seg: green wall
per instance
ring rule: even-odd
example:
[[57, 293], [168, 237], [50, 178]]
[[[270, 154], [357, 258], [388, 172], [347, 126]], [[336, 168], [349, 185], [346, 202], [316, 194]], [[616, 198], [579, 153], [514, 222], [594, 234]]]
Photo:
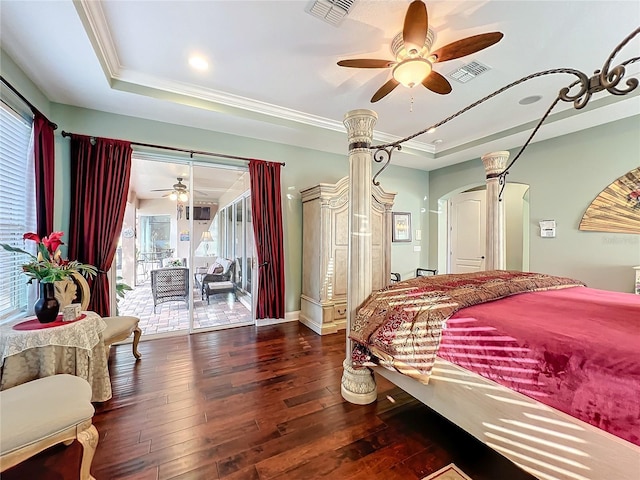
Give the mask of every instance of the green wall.
[[[634, 274], [632, 267], [640, 264], [640, 235], [578, 231], [578, 226], [587, 207], [604, 188], [621, 176], [640, 165], [640, 115], [530, 145], [511, 170], [507, 181], [529, 184], [530, 217], [529, 222], [530, 270], [573, 277], [585, 281], [589, 287], [632, 293]], [[455, 190], [483, 182], [485, 175], [481, 160], [476, 159], [430, 172], [430, 210], [436, 212], [438, 199]], [[555, 218], [557, 225], [557, 238], [540, 238], [538, 221]], [[433, 213], [431, 219], [429, 256], [435, 260], [438, 252], [437, 213]], [[640, 211], [629, 209], [629, 215], [640, 215]], [[511, 156], [515, 155], [518, 150], [512, 150]]]
[[[68, 224], [69, 201], [68, 194], [69, 162], [69, 140], [59, 135], [62, 130], [75, 133], [130, 140], [135, 142], [156, 144], [287, 162], [281, 176], [282, 188], [283, 222], [285, 239], [286, 283], [286, 312], [292, 312], [300, 309], [300, 301], [302, 270], [301, 262], [302, 242], [302, 213], [300, 191], [321, 182], [328, 183], [335, 182], [348, 174], [347, 135], [345, 130], [345, 155], [330, 154], [313, 150], [188, 127], [58, 104], [52, 104], [52, 117], [60, 126], [56, 136], [57, 182], [56, 224], [66, 231]], [[381, 177], [381, 184], [386, 191], [398, 192], [394, 209], [411, 212], [414, 223], [413, 229], [420, 228], [426, 232], [428, 228], [426, 213], [420, 211], [427, 208], [424, 199], [428, 194], [428, 172], [390, 166]], [[412, 244], [393, 244], [392, 267], [408, 273], [418, 266], [425, 266], [427, 251], [413, 252], [413, 245], [419, 241]], [[198, 161], [215, 161], [210, 158], [199, 158]]]
[[[50, 117], [50, 102], [42, 92], [2, 49], [0, 49], [0, 70], [3, 78], [7, 80], [24, 97], [47, 117]], [[10, 90], [3, 85], [2, 86], [3, 95]]]
[[[27, 99], [59, 126], [55, 136], [56, 171], [54, 217], [54, 229], [68, 232], [70, 202], [69, 189], [70, 167], [70, 140], [61, 136], [62, 131], [178, 147], [286, 162], [286, 166], [282, 171], [283, 224], [285, 237], [286, 287], [286, 312], [299, 311], [301, 290], [302, 214], [300, 191], [321, 182], [332, 184], [348, 174], [347, 135], [345, 130], [345, 155], [330, 154], [313, 150], [150, 120], [52, 103], [6, 53], [0, 49], [0, 68], [2, 75]], [[426, 202], [429, 176], [427, 172], [399, 167], [389, 166], [380, 180], [384, 190], [397, 193], [395, 210], [411, 212], [413, 221], [413, 230], [420, 229], [426, 234], [422, 237], [425, 244], [428, 225]], [[403, 278], [420, 266], [426, 266], [428, 256], [425, 248], [415, 253], [412, 246], [422, 244], [414, 239], [413, 244], [393, 244], [392, 270], [403, 272]], [[210, 157], [204, 157], [197, 161], [216, 163]], [[220, 163], [234, 163], [222, 159]], [[379, 167], [375, 163], [374, 172]]]

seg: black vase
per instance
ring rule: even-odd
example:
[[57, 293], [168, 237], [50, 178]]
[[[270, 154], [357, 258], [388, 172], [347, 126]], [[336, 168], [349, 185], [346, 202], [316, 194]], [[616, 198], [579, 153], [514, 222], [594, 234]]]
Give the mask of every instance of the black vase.
[[38, 320], [42, 323], [49, 323], [55, 321], [59, 312], [59, 303], [55, 297], [55, 292], [54, 283], [46, 283], [40, 282], [39, 284], [40, 296], [34, 305], [34, 311]]

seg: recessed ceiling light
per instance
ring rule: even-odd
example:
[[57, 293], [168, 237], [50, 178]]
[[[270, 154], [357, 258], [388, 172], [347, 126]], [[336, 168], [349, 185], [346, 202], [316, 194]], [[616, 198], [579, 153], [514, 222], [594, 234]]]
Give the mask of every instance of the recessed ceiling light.
[[437, 139], [433, 141], [433, 144], [436, 145], [443, 143], [443, 139]]
[[196, 55], [194, 55], [189, 58], [189, 65], [193, 68], [197, 70], [203, 71], [208, 69], [208, 63], [203, 57]]
[[426, 133], [430, 134], [435, 132], [436, 131], [436, 127], [432, 127], [428, 129]]
[[518, 103], [522, 105], [528, 105], [537, 102], [542, 99], [542, 95], [532, 95], [534, 96], [529, 96], [521, 99]]

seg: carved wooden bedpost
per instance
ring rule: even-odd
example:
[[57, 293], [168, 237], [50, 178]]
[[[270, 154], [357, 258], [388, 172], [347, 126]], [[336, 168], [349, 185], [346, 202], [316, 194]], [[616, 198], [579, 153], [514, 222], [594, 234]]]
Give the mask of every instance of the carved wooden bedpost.
[[[358, 309], [372, 292], [372, 251], [371, 222], [372, 154], [369, 148], [373, 135], [373, 129], [377, 120], [377, 114], [371, 110], [361, 109], [348, 112], [343, 119], [348, 133], [349, 145], [349, 218], [348, 223], [349, 237], [348, 241], [347, 304], [347, 320], [346, 331], [348, 335]], [[351, 357], [352, 343], [347, 337], [346, 346], [346, 357], [343, 363], [344, 370], [341, 385], [341, 392], [344, 399], [352, 403], [362, 405], [372, 403], [377, 397], [375, 380], [371, 371], [367, 368], [353, 369]]]
[[506, 268], [505, 218], [505, 210], [504, 203], [499, 200], [500, 189], [499, 180], [499, 175], [505, 170], [509, 156], [509, 151], [500, 151], [486, 154], [481, 158], [485, 169], [487, 189], [486, 194], [486, 219], [487, 223], [486, 234], [486, 255], [485, 270], [502, 270]]

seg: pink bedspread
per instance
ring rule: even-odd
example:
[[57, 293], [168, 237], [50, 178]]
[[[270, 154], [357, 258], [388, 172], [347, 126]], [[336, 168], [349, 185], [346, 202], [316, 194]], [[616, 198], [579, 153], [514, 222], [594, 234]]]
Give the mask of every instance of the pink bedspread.
[[437, 356], [452, 362], [638, 445], [640, 445], [640, 296], [599, 290], [583, 287], [573, 287], [560, 290], [523, 293], [506, 298], [461, 309], [447, 320]]

